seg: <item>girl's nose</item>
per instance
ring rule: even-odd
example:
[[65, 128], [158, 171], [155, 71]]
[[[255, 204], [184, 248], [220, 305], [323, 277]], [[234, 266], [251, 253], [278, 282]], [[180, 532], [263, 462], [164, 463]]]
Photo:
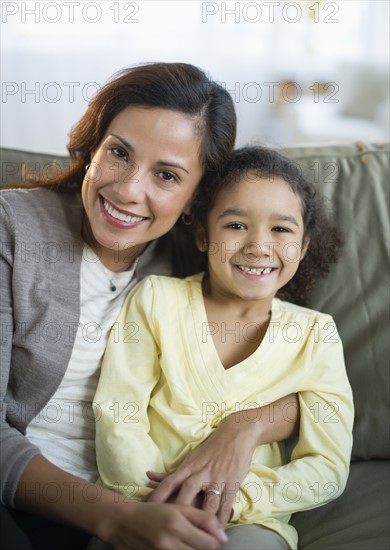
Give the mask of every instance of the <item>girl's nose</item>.
[[267, 235], [262, 232], [257, 232], [254, 234], [248, 235], [248, 242], [245, 243], [244, 249], [244, 253], [247, 258], [251, 261], [255, 261], [259, 258], [264, 257], [269, 257], [272, 244], [270, 240], [269, 235]]

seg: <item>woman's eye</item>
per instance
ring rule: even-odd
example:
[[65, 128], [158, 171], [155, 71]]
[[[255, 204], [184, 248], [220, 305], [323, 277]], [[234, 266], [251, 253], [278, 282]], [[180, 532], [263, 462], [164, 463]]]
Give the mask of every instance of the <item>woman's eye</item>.
[[121, 160], [128, 160], [128, 156], [126, 151], [120, 147], [115, 146], [110, 148], [111, 153], [117, 158]]
[[159, 171], [161, 172], [157, 172], [156, 175], [163, 180], [167, 182], [176, 182], [178, 181], [177, 177], [173, 173], [165, 171]]

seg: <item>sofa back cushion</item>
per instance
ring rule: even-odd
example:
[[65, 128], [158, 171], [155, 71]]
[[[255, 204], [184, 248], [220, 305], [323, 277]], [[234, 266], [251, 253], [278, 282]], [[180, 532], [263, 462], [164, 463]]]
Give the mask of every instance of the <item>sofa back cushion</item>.
[[319, 281], [312, 297], [310, 307], [329, 313], [334, 317], [343, 343], [348, 375], [353, 389], [355, 406], [354, 441], [352, 459], [389, 458], [389, 255], [389, 144], [371, 145], [357, 143], [350, 145], [299, 147], [284, 150], [285, 154], [297, 162], [305, 174], [328, 199], [344, 238], [344, 245], [339, 262], [334, 266], [326, 279]]
[[[345, 243], [340, 261], [334, 266], [326, 279], [319, 281], [312, 298], [311, 307], [330, 314], [334, 317], [343, 342], [348, 375], [353, 389], [356, 413], [354, 428], [354, 442], [352, 458], [358, 460], [389, 457], [389, 266], [388, 256], [389, 236], [389, 144], [379, 145], [357, 144], [347, 145], [327, 145], [315, 147], [309, 146], [286, 149], [281, 151], [298, 163], [306, 177], [312, 181], [327, 198], [343, 234]], [[3, 149], [1, 153], [2, 185], [14, 184], [27, 177], [31, 178], [41, 170], [54, 171], [69, 166], [69, 160], [65, 157], [56, 157], [57, 164], [52, 164], [53, 156]]]
[[32, 182], [40, 176], [44, 176], [53, 179], [59, 175], [64, 170], [69, 170], [71, 163], [69, 157], [58, 155], [55, 156], [50, 154], [25, 151], [14, 149], [0, 148], [1, 179], [0, 187], [15, 185], [22, 183]]

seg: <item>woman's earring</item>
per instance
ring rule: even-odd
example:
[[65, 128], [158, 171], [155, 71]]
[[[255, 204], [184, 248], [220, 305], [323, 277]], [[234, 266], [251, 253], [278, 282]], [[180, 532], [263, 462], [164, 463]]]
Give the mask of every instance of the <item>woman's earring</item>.
[[189, 214], [183, 213], [181, 217], [183, 223], [188, 226], [192, 224], [194, 220], [194, 218], [193, 214]]
[[85, 171], [87, 171], [89, 169], [90, 165], [91, 164], [87, 164], [85, 167]]

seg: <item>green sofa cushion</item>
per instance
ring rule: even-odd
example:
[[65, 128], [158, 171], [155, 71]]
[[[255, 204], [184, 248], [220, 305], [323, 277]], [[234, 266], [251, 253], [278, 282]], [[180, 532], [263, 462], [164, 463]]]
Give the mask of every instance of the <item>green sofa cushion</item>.
[[366, 461], [352, 463], [350, 474], [345, 491], [339, 498], [319, 508], [292, 515], [291, 523], [297, 529], [299, 537], [299, 550], [389, 550], [389, 518], [390, 510], [388, 494], [390, 489], [389, 476], [389, 461]]
[[53, 155], [45, 153], [40, 153], [2, 148], [0, 150], [1, 178], [1, 186], [5, 186], [16, 185], [22, 182], [24, 183], [28, 180], [33, 180], [41, 173], [49, 178], [53, 178], [57, 175], [59, 170], [67, 170], [71, 165], [70, 157], [59, 155]]
[[293, 515], [291, 522], [298, 531], [299, 539], [299, 548], [303, 550], [361, 550], [389, 550], [389, 492], [390, 488], [389, 477], [389, 461], [378, 461], [353, 462], [345, 491], [337, 500], [331, 501], [325, 506]]
[[[356, 412], [354, 432], [353, 460], [365, 460], [376, 458], [389, 458], [389, 372], [388, 368], [389, 352], [389, 266], [388, 260], [389, 232], [389, 144], [379, 145], [357, 144], [296, 147], [282, 151], [294, 160], [327, 198], [344, 235], [345, 244], [340, 262], [334, 266], [328, 278], [319, 282], [313, 296], [311, 307], [331, 314], [335, 318], [344, 346], [348, 375], [353, 389]], [[40, 170], [51, 170], [66, 169], [70, 162], [66, 157], [56, 156], [57, 166], [51, 165], [54, 156], [2, 149], [1, 154], [3, 184], [10, 185], [18, 182], [28, 172], [30, 176]]]
[[359, 144], [297, 148], [284, 151], [299, 164], [303, 171], [315, 184], [328, 199], [344, 237], [344, 245], [341, 259], [333, 268], [328, 278], [319, 282], [312, 298], [311, 307], [331, 314], [335, 319], [343, 343], [348, 374], [354, 393], [355, 411], [353, 459], [389, 458], [389, 278], [389, 263], [388, 259], [389, 243], [389, 144], [375, 146]]

